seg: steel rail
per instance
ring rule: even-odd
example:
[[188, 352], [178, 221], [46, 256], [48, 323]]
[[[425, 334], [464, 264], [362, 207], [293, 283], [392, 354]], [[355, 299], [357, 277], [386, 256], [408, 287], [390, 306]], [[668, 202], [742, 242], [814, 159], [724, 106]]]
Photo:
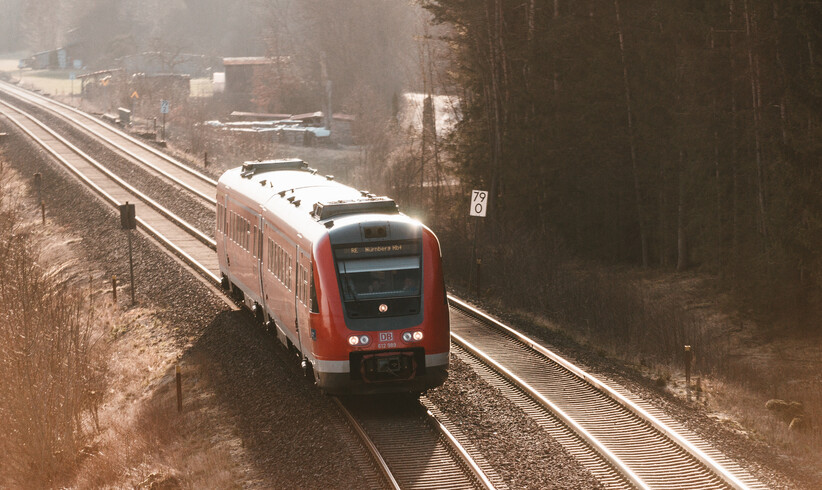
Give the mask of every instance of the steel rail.
[[378, 469], [392, 489], [399, 490], [401, 488], [390, 469], [372, 440], [368, 436], [365, 430], [352, 414], [336, 396], [331, 397], [345, 416], [351, 426], [360, 438], [361, 441], [377, 464]]
[[[123, 188], [137, 197], [156, 211], [163, 215], [213, 250], [216, 250], [216, 241], [209, 237], [177, 215], [132, 186], [87, 154], [69, 142], [50, 128], [30, 114], [5, 101], [0, 100], [0, 104], [6, 106], [24, 116], [59, 141]], [[52, 154], [56, 156], [76, 174], [78, 173], [77, 169], [61, 157], [39, 138], [22, 126], [17, 125], [22, 129]]]
[[215, 180], [186, 165], [179, 161], [117, 128], [104, 123], [93, 116], [85, 112], [66, 104], [37, 93], [16, 86], [7, 82], [0, 81], [0, 87], [5, 87], [7, 92], [12, 91], [25, 94], [30, 97], [38, 98], [73, 112], [115, 133], [160, 158], [178, 167], [182, 170], [203, 181], [216, 187], [217, 183]]
[[480, 467], [463, 446], [457, 439], [433, 413], [429, 408], [426, 412], [430, 419], [432, 424], [441, 434], [444, 438], [451, 446], [454, 451], [458, 453], [462, 460], [468, 467], [473, 474], [475, 479], [487, 490], [496, 490], [496, 488]]
[[627, 478], [632, 484], [641, 489], [650, 489], [651, 487], [646, 483], [627, 465], [606, 446], [558, 406], [507, 368], [466, 340], [457, 334], [451, 333], [456, 343], [473, 354], [484, 362], [490, 365], [499, 372], [503, 374], [520, 388], [557, 416], [563, 423], [570, 427], [605, 459]]
[[[630, 412], [642, 419], [668, 438], [723, 480], [724, 483], [735, 489], [749, 489], [746, 484], [699, 448], [647, 411], [591, 374], [587, 373], [564, 358], [544, 347], [534, 340], [527, 336], [502, 323], [458, 298], [452, 295], [448, 295], [449, 302], [457, 308], [483, 320], [493, 327], [518, 340], [529, 348], [557, 364], [588, 384], [594, 387]], [[460, 343], [466, 342], [460, 338]], [[453, 337], [460, 337], [452, 333]], [[467, 346], [468, 351], [473, 349]]]
[[[89, 187], [105, 201], [114, 207], [123, 204], [90, 179], [82, 172], [69, 162], [53, 148], [27, 128], [20, 124], [12, 118], [7, 118], [13, 123], [60, 163]], [[219, 285], [220, 279], [213, 272], [192, 257], [184, 250], [176, 245], [167, 237], [154, 228], [140, 217], [136, 217], [136, 221], [147, 233], [160, 241], [173, 252], [184, 258], [189, 264], [196, 268], [215, 283]], [[99, 164], [44, 125], [23, 111], [4, 101], [0, 101], [1, 104], [17, 112], [21, 115], [29, 119], [58, 140], [74, 151], [82, 158], [102, 171], [111, 178], [120, 179], [104, 169], [99, 168]], [[203, 237], [208, 241], [210, 239], [168, 210], [165, 217], [199, 240]], [[164, 214], [161, 210], [155, 208], [159, 213]], [[211, 247], [211, 243], [205, 242], [207, 246]], [[127, 188], [132, 186], [125, 186], [126, 190], [133, 192]], [[179, 224], [184, 222], [187, 226]], [[155, 203], [161, 209], [165, 209]], [[176, 223], [174, 218], [180, 222]]]

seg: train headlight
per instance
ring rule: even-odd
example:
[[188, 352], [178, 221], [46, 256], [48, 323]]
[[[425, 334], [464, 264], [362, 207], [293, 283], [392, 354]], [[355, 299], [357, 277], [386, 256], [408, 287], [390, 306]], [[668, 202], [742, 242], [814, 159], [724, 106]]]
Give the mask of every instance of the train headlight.
[[403, 341], [407, 342], [411, 342], [412, 340], [412, 336], [411, 332], [404, 332], [402, 335], [402, 337]]
[[403, 333], [402, 336], [403, 341], [408, 342], [417, 341], [421, 341], [423, 338], [423, 333], [420, 331], [415, 331], [411, 332], [409, 331]]
[[348, 341], [351, 346], [367, 346], [370, 342], [370, 338], [366, 335], [353, 335], [348, 338]]
[[421, 341], [423, 338], [423, 332], [419, 331], [415, 331], [412, 335], [413, 335], [413, 339], [416, 341]]

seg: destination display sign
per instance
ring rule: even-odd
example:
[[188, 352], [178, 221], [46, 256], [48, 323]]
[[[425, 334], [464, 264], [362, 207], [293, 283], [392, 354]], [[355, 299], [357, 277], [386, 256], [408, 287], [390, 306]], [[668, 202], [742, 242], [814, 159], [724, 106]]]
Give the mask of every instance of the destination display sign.
[[418, 242], [402, 242], [398, 243], [362, 244], [354, 246], [349, 246], [335, 247], [335, 254], [337, 259], [346, 259], [408, 255], [418, 255], [420, 251], [420, 247]]

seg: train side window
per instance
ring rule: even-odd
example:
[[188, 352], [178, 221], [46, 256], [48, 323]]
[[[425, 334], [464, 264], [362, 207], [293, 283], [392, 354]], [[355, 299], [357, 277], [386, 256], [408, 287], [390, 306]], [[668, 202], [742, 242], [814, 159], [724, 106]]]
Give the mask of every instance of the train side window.
[[317, 299], [314, 279], [314, 275], [313, 264], [311, 266], [309, 279], [310, 283], [310, 289], [309, 308], [312, 313], [319, 313], [318, 303]]
[[291, 284], [292, 266], [291, 268], [292, 260], [290, 254], [286, 253], [285, 255], [286, 259], [285, 282], [286, 287], [290, 292], [292, 289]]
[[303, 267], [299, 267], [299, 288], [301, 301], [305, 304], [306, 302], [306, 298], [304, 286], [305, 280], [305, 271]]
[[243, 248], [246, 252], [247, 251], [249, 250], [248, 243], [248, 236], [250, 232], [249, 226], [249, 222], [245, 219], [243, 217], [243, 232], [242, 236], [243, 242]]
[[280, 281], [281, 279], [281, 250], [279, 246], [280, 245], [276, 245], [276, 258], [275, 271], [275, 275]]
[[253, 257], [257, 257], [258, 253], [257, 244], [257, 235], [258, 231], [256, 225], [254, 225], [252, 231], [252, 255]]
[[308, 273], [307, 269], [303, 267], [302, 270], [302, 284], [301, 282], [303, 300], [304, 304], [308, 305]]
[[232, 213], [233, 226], [232, 227], [232, 240], [236, 243], [238, 243], [238, 239], [239, 235], [238, 230], [239, 222], [238, 217], [236, 213]]
[[309, 280], [308, 275], [308, 271], [304, 266], [302, 269], [302, 279], [301, 283], [303, 303], [307, 305], [309, 304], [308, 298], [309, 299], [308, 293], [309, 291], [308, 284]]
[[297, 282], [298, 282], [297, 286], [299, 294], [300, 300], [303, 303], [305, 303], [305, 298], [303, 285], [304, 283], [304, 270], [302, 266], [298, 266], [298, 273]]

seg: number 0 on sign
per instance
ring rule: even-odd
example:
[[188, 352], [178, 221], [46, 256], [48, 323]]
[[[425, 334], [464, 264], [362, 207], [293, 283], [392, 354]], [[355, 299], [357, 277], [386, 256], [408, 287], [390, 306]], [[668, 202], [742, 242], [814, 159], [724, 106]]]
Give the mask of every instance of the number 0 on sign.
[[477, 190], [473, 190], [471, 196], [471, 201], [470, 216], [474, 216], [485, 217], [487, 210], [489, 197], [487, 191]]

